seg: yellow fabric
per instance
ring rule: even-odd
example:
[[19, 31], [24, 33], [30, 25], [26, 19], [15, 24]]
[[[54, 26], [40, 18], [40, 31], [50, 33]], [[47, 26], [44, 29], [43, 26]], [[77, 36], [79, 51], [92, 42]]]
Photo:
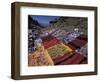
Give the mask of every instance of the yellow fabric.
[[43, 66], [54, 65], [54, 64], [50, 56], [47, 51], [46, 49], [45, 51], [43, 46], [42, 46], [38, 48], [38, 50], [30, 54], [29, 53], [28, 60], [28, 66]]
[[61, 44], [70, 52], [72, 52], [72, 49], [68, 46], [62, 43]]
[[72, 52], [72, 49], [71, 48], [67, 46], [62, 43], [58, 43], [60, 44], [57, 44], [53, 46], [48, 48], [47, 50], [50, 56], [53, 58], [60, 56], [64, 56], [62, 55]]

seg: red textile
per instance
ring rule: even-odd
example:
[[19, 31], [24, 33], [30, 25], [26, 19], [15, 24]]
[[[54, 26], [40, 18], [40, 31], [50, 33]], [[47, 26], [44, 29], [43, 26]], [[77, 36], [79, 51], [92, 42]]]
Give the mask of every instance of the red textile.
[[[71, 55], [65, 55], [62, 57], [55, 59], [54, 58], [54, 63], [57, 65], [66, 65], [75, 64], [79, 64], [80, 62], [81, 61], [86, 57], [82, 56], [84, 55], [76, 52], [75, 52]], [[84, 63], [84, 62], [83, 61], [83, 63]], [[85, 63], [86, 63], [86, 62], [85, 61]]]
[[54, 37], [52, 37], [46, 36], [48, 37], [44, 37], [43, 40], [43, 44], [45, 49], [46, 49], [59, 43], [60, 43], [59, 40]]
[[81, 62], [81, 64], [87, 64], [88, 63], [87, 60], [83, 60], [85, 61]]
[[83, 40], [87, 41], [88, 40], [87, 35], [79, 35], [81, 36], [77, 37], [77, 39]]
[[71, 53], [70, 54], [66, 54], [63, 56], [58, 57], [53, 59], [54, 63], [54, 64], [58, 64], [62, 62], [67, 59], [73, 55], [75, 54]]

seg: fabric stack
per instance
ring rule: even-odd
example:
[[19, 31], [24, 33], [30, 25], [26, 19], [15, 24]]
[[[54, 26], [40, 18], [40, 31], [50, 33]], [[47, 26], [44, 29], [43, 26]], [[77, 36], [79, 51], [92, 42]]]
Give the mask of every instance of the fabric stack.
[[59, 57], [60, 56], [64, 56], [62, 55], [67, 54], [73, 51], [72, 50], [72, 49], [62, 43], [58, 43], [60, 44], [57, 44], [53, 46], [48, 48], [47, 50], [49, 54], [52, 58], [53, 59]]
[[38, 48], [38, 50], [28, 55], [28, 66], [45, 66], [54, 65], [54, 63], [47, 51], [47, 50], [44, 49], [44, 46], [42, 46]]
[[[42, 48], [40, 48], [32, 53], [30, 53], [29, 57], [28, 55], [29, 64], [27, 65], [32, 66], [43, 66], [47, 65], [45, 66], [52, 65], [64, 65], [79, 64], [85, 64], [89, 63], [87, 61], [87, 45], [88, 39], [87, 41], [87, 36], [83, 34], [80, 33], [82, 32], [75, 32], [77, 31], [70, 32], [66, 32], [62, 30], [58, 29], [53, 29], [52, 32], [49, 33], [45, 35], [46, 34], [42, 34], [45, 36], [43, 37], [41, 37], [42, 43]], [[30, 40], [29, 38], [30, 41], [28, 42], [31, 42], [31, 34], [30, 32], [30, 38], [29, 36]], [[34, 45], [30, 43], [30, 45], [28, 46]], [[32, 51], [32, 50], [28, 49], [31, 51]], [[32, 49], [32, 47], [30, 48]]]
[[85, 56], [77, 52], [73, 52], [69, 54], [65, 54], [64, 56], [53, 59], [55, 65], [65, 65], [78, 64], [86, 64], [87, 63], [87, 59], [88, 58], [84, 57]]
[[28, 32], [28, 53], [32, 53], [30, 52], [34, 51], [34, 41], [33, 34], [31, 29], [29, 29]]
[[57, 39], [58, 38], [48, 36], [47, 38], [46, 36], [44, 40], [43, 40], [45, 48], [46, 50], [47, 48], [48, 53], [52, 59], [54, 63], [54, 65], [60, 65], [75, 64], [86, 64], [87, 63], [87, 59], [85, 55], [84, 57], [84, 54], [80, 52], [81, 47], [82, 47], [87, 44], [87, 40], [86, 35], [81, 35], [79, 36], [78, 36], [73, 40], [68, 43], [62, 42]]
[[47, 36], [42, 39], [43, 41], [44, 48], [46, 49], [50, 47], [59, 43], [60, 43], [60, 41], [54, 37], [50, 36]]
[[63, 40], [61, 39], [69, 33], [63, 30], [57, 29], [55, 29], [50, 35], [57, 38], [59, 40]]
[[76, 39], [76, 38], [80, 36], [81, 33], [79, 32], [72, 32], [70, 33], [63, 38], [61, 39], [66, 43], [67, 43], [71, 42]]

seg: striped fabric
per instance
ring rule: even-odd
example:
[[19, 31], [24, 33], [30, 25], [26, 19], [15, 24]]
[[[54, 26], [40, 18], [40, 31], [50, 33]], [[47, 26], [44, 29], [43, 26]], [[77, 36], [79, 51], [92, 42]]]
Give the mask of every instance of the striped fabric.
[[66, 55], [66, 53], [64, 56], [57, 58], [53, 59], [55, 65], [65, 65], [78, 64], [86, 64], [87, 63], [87, 59], [84, 57], [85, 56], [81, 54], [76, 52], [71, 53]]
[[[54, 63], [54, 65], [64, 65], [79, 64], [87, 64], [88, 63], [87, 60], [88, 59], [84, 56], [85, 55], [79, 52], [76, 52], [76, 50], [81, 48], [82, 47], [86, 44], [87, 44], [87, 40], [88, 42], [86, 35], [81, 35], [74, 40], [68, 43], [69, 44], [63, 43], [64, 44], [73, 50], [71, 51], [73, 52], [67, 53], [66, 54], [52, 59]], [[62, 43], [57, 39], [55, 38], [50, 36], [46, 36], [48, 37], [43, 38], [43, 42], [45, 49], [46, 49], [58, 44], [58, 43]]]
[[45, 49], [46, 49], [59, 43], [61, 42], [54, 37], [48, 36], [46, 37], [44, 37], [43, 40], [43, 44]]

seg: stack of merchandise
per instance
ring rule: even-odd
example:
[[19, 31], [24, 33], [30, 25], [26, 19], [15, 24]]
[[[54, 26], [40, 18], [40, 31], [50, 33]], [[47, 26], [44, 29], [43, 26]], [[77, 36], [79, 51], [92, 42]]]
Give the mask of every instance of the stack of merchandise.
[[[31, 31], [29, 34], [29, 46], [30, 46], [28, 51], [33, 53], [29, 53], [29, 54], [28, 58], [29, 57], [28, 61], [29, 59], [29, 64], [27, 65], [32, 66], [43, 66], [47, 65], [45, 66], [52, 65], [62, 65], [77, 64], [86, 64], [87, 62], [87, 56], [83, 54], [87, 54], [87, 46], [85, 46], [87, 43], [87, 37], [86, 35], [82, 35], [81, 32], [77, 32], [75, 31], [71, 32], [67, 32], [63, 30], [59, 29], [54, 29], [49, 32], [48, 31], [48, 30], [41, 34], [42, 46], [41, 48], [36, 50], [37, 51], [31, 52], [33, 51], [34, 42], [33, 37]], [[41, 49], [42, 47], [42, 51]]]
[[49, 54], [52, 58], [53, 59], [54, 59], [58, 57], [62, 56], [71, 52], [72, 52], [72, 49], [62, 43], [58, 43], [60, 44], [57, 44], [53, 46], [48, 48], [47, 50]]
[[28, 53], [32, 53], [30, 52], [34, 51], [34, 41], [33, 34], [31, 29], [29, 29], [28, 34]]
[[61, 57], [60, 57], [53, 59], [55, 65], [65, 65], [78, 64], [86, 64], [87, 63], [87, 59], [88, 58], [84, 57], [84, 55], [77, 52], [72, 52], [74, 53], [70, 53], [68, 56], [68, 54]]
[[55, 29], [55, 31], [51, 33], [51, 36], [55, 37], [59, 40], [63, 40], [61, 39], [69, 33], [64, 30], [59, 29]]
[[74, 40], [78, 37], [79, 37], [81, 33], [79, 32], [72, 32], [70, 33], [63, 38], [63, 40], [66, 44], [73, 41]]
[[65, 42], [65, 44], [70, 46], [73, 50], [79, 49], [85, 45], [87, 44], [87, 39], [86, 35], [81, 35], [74, 40], [66, 44]]
[[47, 36], [42, 39], [43, 41], [44, 48], [46, 49], [50, 47], [59, 43], [60, 43], [60, 41], [54, 37], [50, 36]]
[[54, 65], [54, 63], [51, 58], [47, 51], [47, 49], [46, 51], [42, 45], [39, 49], [38, 47], [38, 50], [33, 53], [29, 54], [28, 57], [28, 66], [45, 66]]

